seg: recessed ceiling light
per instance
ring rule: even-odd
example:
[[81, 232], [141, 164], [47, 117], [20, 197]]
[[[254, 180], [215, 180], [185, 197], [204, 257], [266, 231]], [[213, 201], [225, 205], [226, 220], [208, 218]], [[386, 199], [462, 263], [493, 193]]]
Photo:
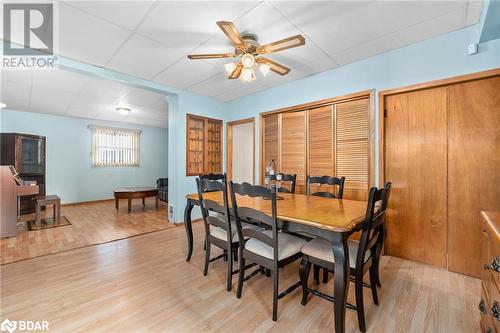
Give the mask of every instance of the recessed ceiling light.
[[129, 114], [131, 111], [131, 109], [126, 107], [116, 107], [116, 112], [117, 110], [120, 114], [125, 115]]
[[0, 101], [0, 109], [2, 109], [6, 107], [8, 106], [4, 103], [1, 103]]

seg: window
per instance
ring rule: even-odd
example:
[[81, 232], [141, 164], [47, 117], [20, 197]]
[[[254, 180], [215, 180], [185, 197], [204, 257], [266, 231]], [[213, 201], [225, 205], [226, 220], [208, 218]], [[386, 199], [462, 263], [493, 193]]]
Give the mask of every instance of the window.
[[108, 128], [93, 126], [88, 126], [91, 130], [92, 144], [92, 149], [91, 153], [92, 159], [92, 166], [99, 167], [135, 167], [139, 166], [139, 147], [140, 131], [131, 129]]

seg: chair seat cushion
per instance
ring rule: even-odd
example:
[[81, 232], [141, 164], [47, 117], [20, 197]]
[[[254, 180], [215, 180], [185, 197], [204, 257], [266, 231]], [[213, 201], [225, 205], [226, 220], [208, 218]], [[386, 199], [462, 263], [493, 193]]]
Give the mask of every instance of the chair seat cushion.
[[[302, 249], [303, 254], [323, 260], [329, 262], [334, 263], [334, 257], [332, 249], [331, 243], [321, 238], [316, 238], [306, 244]], [[349, 240], [348, 241], [349, 257], [350, 267], [355, 269], [357, 255], [358, 251], [359, 241]], [[370, 257], [370, 253], [368, 251], [365, 255], [365, 262]]]
[[[278, 234], [278, 260], [282, 260], [292, 256], [301, 251], [302, 247], [306, 244], [305, 240], [295, 236], [280, 232]], [[247, 241], [245, 245], [245, 249], [256, 254], [269, 259], [273, 259], [273, 248], [259, 240], [252, 238]], [[267, 230], [263, 232], [263, 233], [272, 238], [272, 230]]]
[[[227, 241], [227, 234], [226, 230], [225, 230], [220, 227], [210, 225], [210, 234], [215, 237], [222, 240]], [[231, 225], [232, 237], [233, 241], [238, 241], [239, 239], [237, 231], [237, 228], [235, 220], [231, 220]], [[244, 228], [248, 228], [261, 229], [260, 227], [255, 225], [243, 222], [241, 224], [243, 229]], [[211, 215], [212, 216], [219, 219], [223, 220], [225, 215], [218, 213]]]

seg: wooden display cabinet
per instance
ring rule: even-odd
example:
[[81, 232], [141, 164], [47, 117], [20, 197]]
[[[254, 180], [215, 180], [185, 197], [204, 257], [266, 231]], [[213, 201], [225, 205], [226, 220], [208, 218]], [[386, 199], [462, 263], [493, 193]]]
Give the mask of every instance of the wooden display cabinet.
[[201, 174], [214, 173], [218, 173], [222, 172], [222, 135], [223, 121], [221, 120], [187, 114], [186, 123], [186, 176], [195, 176]]

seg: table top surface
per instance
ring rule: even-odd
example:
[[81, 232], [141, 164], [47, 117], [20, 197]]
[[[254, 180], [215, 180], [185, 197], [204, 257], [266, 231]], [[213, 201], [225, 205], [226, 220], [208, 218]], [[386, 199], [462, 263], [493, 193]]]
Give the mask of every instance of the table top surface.
[[[277, 201], [277, 214], [278, 219], [307, 225], [326, 230], [340, 232], [348, 232], [358, 228], [363, 221], [365, 216], [367, 206], [367, 202], [343, 199], [337, 199], [314, 196], [309, 196], [301, 194], [294, 194], [280, 193], [278, 194], [285, 199]], [[237, 195], [238, 207], [247, 207], [256, 209], [267, 214], [271, 214], [271, 201], [260, 198], [255, 198]], [[211, 192], [204, 194], [204, 199], [212, 200], [222, 205], [222, 192]], [[198, 200], [198, 194], [190, 194], [186, 197], [193, 200]]]
[[115, 189], [114, 192], [121, 192], [125, 193], [134, 192], [144, 192], [157, 190], [157, 187], [127, 187], [123, 188]]

